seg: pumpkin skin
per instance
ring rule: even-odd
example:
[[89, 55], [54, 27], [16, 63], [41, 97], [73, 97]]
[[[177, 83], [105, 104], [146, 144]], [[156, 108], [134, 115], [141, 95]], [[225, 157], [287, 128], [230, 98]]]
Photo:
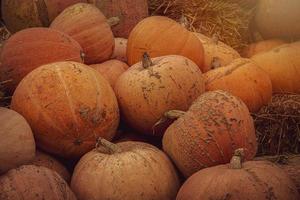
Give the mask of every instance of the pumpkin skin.
[[269, 39], [271, 40], [258, 41], [260, 42], [253, 43], [248, 46], [244, 49], [242, 54], [244, 58], [249, 58], [257, 54], [268, 51], [276, 47], [280, 46], [284, 44], [286, 44], [286, 42], [282, 40], [278, 39]]
[[24, 116], [32, 127], [38, 147], [47, 152], [56, 154], [63, 157], [72, 158], [76, 158], [93, 149], [96, 139], [100, 136], [110, 140], [114, 137], [119, 121], [119, 114], [117, 102], [115, 95], [109, 84], [98, 72], [86, 65], [74, 62], [58, 62], [42, 66], [28, 74], [21, 82], [13, 95], [11, 107]]
[[210, 69], [203, 67], [204, 59], [204, 52], [203, 47], [201, 43], [194, 33], [190, 32], [178, 23], [175, 21], [169, 18], [161, 16], [152, 16], [147, 18], [146, 18], [137, 24], [130, 34], [128, 39], [127, 50], [127, 55], [128, 63], [130, 66], [140, 61], [144, 52], [148, 52], [151, 57], [156, 57], [170, 55], [180, 55], [188, 58], [195, 62], [203, 73]]
[[16, 169], [13, 169], [9, 171], [4, 175], [0, 177], [0, 200], [22, 200], [26, 199], [35, 200], [39, 200], [43, 199], [48, 200], [75, 200], [77, 199], [74, 194], [71, 190], [66, 182], [55, 172], [45, 167], [30, 165], [24, 165]]
[[249, 59], [244, 58], [240, 58], [235, 60], [230, 64], [226, 66], [215, 69], [205, 73], [204, 76], [206, 87], [206, 91], [221, 90], [227, 91], [236, 96], [240, 98], [247, 106], [250, 112], [255, 112], [259, 111], [261, 107], [268, 104], [271, 99], [272, 95], [272, 84], [270, 78], [266, 72], [259, 67], [256, 63]]
[[107, 1], [99, 0], [88, 0], [89, 2], [93, 4], [100, 9], [107, 18], [116, 17], [118, 17], [120, 20], [118, 24], [112, 27], [112, 30], [115, 37], [121, 37], [128, 38], [129, 35], [132, 30], [138, 22], [147, 17], [148, 17], [148, 5], [147, 0], [111, 0]]
[[225, 91], [217, 90], [215, 91], [207, 92], [197, 98], [187, 112], [168, 127], [163, 137], [163, 149], [170, 157], [185, 177], [189, 177], [194, 173], [204, 168], [224, 164], [229, 162], [234, 150], [238, 148], [245, 148], [245, 157], [248, 161], [255, 156], [257, 147], [255, 131], [253, 121], [245, 104], [238, 98]]
[[114, 37], [106, 18], [99, 10], [99, 9], [92, 5], [84, 3], [79, 3], [66, 8], [61, 14], [57, 16], [49, 27], [66, 33], [76, 40], [82, 47], [85, 55], [84, 60], [85, 64], [93, 64], [100, 63], [109, 59], [113, 53], [114, 45]]
[[121, 38], [115, 38], [115, 46], [114, 51], [111, 58], [113, 59], [117, 59], [123, 62], [127, 63], [127, 57], [126, 53], [127, 47], [127, 39]]
[[59, 14], [66, 8], [71, 5], [81, 2], [86, 2], [86, 0], [43, 0], [45, 1], [37, 0], [2, 0], [1, 4], [2, 16], [3, 19], [10, 32], [14, 33], [23, 29], [33, 27], [42, 27], [40, 26], [48, 27], [55, 17]]
[[47, 28], [29, 28], [21, 31], [11, 36], [5, 43], [0, 57], [2, 64], [0, 67], [0, 80], [7, 80], [11, 79], [12, 81], [5, 85], [10, 93], [12, 93], [21, 80], [30, 72], [41, 65], [61, 61], [70, 61], [83, 62], [82, 57], [82, 49], [77, 42], [67, 35], [61, 32]]
[[283, 0], [270, 0], [266, 1], [264, 0], [260, 0], [257, 5], [255, 16], [255, 23], [258, 30], [260, 32], [264, 39], [278, 38], [295, 39], [300, 39], [300, 14], [299, 10], [300, 6], [300, 0], [291, 0], [287, 1]]
[[21, 115], [14, 111], [0, 106], [0, 174], [1, 174], [13, 168], [15, 168], [30, 161], [34, 159], [35, 153], [35, 143], [34, 139], [33, 134], [29, 125], [25, 119]]
[[273, 93], [300, 93], [300, 84], [299, 80], [300, 74], [300, 42], [283, 45], [273, 49], [270, 51], [255, 55], [251, 59], [258, 64], [261, 68], [267, 72], [272, 82], [273, 89]]
[[95, 149], [82, 157], [76, 166], [72, 177], [71, 186], [72, 189], [78, 198], [82, 200], [100, 199], [123, 200], [131, 200], [135, 199], [144, 200], [171, 200], [175, 199], [179, 186], [179, 181], [174, 167], [168, 157], [161, 151], [157, 148], [149, 144], [140, 142], [122, 142], [115, 145], [115, 149], [120, 151], [112, 151], [110, 154], [99, 151]]
[[96, 70], [109, 82], [113, 89], [116, 82], [120, 75], [126, 71], [129, 67], [127, 64], [118, 60], [114, 59], [115, 60], [109, 60], [100, 64], [89, 65]]
[[214, 41], [213, 39], [206, 36], [200, 33], [195, 33], [195, 34], [201, 42], [204, 48], [204, 67], [207, 69], [213, 69], [218, 67], [219, 66], [213, 67], [215, 66], [212, 66], [213, 59], [216, 58], [219, 60], [217, 61], [220, 66], [225, 66], [229, 64], [234, 60], [240, 58], [240, 56], [238, 52], [231, 47], [220, 41]]
[[224, 165], [221, 165], [201, 170], [189, 178], [182, 186], [177, 196], [176, 200], [217, 200], [221, 199], [240, 200], [240, 199], [247, 200], [264, 200], [268, 199], [285, 200], [287, 199], [292, 200], [298, 200], [300, 197], [294, 184], [285, 173], [285, 172], [272, 163], [267, 161], [249, 161], [244, 163], [243, 164], [242, 169], [230, 169], [228, 164]]
[[153, 135], [153, 126], [162, 116], [165, 112], [171, 109], [176, 109], [187, 110], [192, 103], [198, 96], [204, 92], [204, 82], [201, 71], [196, 64], [187, 58], [175, 55], [153, 58], [152, 60], [153, 66], [147, 67], [146, 70], [143, 66], [143, 61], [132, 66], [119, 77], [115, 86], [115, 91], [124, 120], [132, 127], [140, 133]]

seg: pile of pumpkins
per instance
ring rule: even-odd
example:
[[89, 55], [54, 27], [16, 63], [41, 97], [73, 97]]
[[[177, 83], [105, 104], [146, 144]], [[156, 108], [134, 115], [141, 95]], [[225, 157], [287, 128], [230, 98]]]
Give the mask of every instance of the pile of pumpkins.
[[[272, 94], [277, 92], [300, 93], [300, 42], [288, 43], [275, 38], [250, 45], [242, 55], [216, 38], [209, 38], [201, 34], [188, 31], [183, 25], [163, 16], [146, 17], [144, 12], [139, 12], [135, 18], [132, 13], [123, 13], [130, 21], [101, 12], [101, 8], [109, 11], [110, 6], [94, 1], [64, 1], [66, 8], [55, 14], [54, 10], [38, 11], [49, 15], [38, 15], [40, 22], [50, 27], [24, 28], [22, 23], [17, 23], [12, 30], [21, 30], [13, 34], [5, 43], [1, 53], [0, 80], [11, 80], [5, 87], [12, 96], [11, 108], [0, 108], [0, 199], [20, 199], [91, 200], [102, 199], [125, 200], [138, 200], [263, 199], [285, 199], [296, 200], [300, 197], [294, 184], [286, 174], [272, 163], [265, 161], [251, 161], [256, 154], [257, 146], [254, 124], [250, 113], [256, 112], [270, 101]], [[78, 161], [72, 174], [50, 154], [64, 160], [74, 159]], [[123, 123], [136, 133], [134, 138], [116, 130]], [[162, 141], [162, 145], [145, 143], [142, 134]], [[37, 3], [38, 9], [50, 8]], [[140, 0], [137, 9], [145, 8]], [[2, 0], [2, 6], [13, 2]]]

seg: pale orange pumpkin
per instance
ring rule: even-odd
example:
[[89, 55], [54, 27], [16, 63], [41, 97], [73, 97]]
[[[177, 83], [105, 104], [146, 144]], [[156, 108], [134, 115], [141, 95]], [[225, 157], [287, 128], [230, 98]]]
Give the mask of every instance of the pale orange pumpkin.
[[123, 62], [127, 63], [127, 57], [126, 53], [127, 47], [127, 39], [121, 38], [115, 38], [115, 47], [111, 58], [113, 59], [117, 59]]

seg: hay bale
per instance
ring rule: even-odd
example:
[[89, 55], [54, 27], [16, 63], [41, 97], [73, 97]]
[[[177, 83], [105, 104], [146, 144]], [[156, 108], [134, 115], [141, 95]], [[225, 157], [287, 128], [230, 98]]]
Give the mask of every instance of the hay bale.
[[149, 0], [150, 13], [153, 15], [165, 15], [177, 21], [180, 21], [181, 16], [185, 16], [188, 21], [188, 30], [199, 32], [207, 36], [211, 37], [217, 34], [221, 42], [222, 41], [240, 52], [248, 43], [250, 36], [249, 26], [253, 15], [253, 6], [240, 6], [245, 4], [238, 4], [236, 0], [229, 1], [219, 0]]
[[277, 155], [285, 153], [299, 153], [300, 149], [300, 94], [275, 94], [272, 99], [268, 106], [263, 107], [257, 114], [253, 114], [259, 146], [258, 151], [258, 155]]

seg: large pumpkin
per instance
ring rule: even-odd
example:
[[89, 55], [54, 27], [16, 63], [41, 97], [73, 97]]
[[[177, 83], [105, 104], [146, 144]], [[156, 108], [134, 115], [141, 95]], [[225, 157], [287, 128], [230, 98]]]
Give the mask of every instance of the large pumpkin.
[[300, 39], [300, 11], [299, 13], [300, 5], [300, 0], [260, 0], [257, 6], [255, 16], [255, 23], [257, 28], [264, 38], [264, 39], [279, 38], [296, 39]]
[[268, 161], [250, 161], [242, 163], [240, 154], [237, 150], [236, 153], [233, 157], [230, 164], [221, 165], [201, 170], [189, 178], [182, 186], [177, 196], [176, 200], [218, 200], [222, 199], [224, 200], [228, 199], [233, 200], [266, 200], [270, 199], [283, 200], [298, 200], [300, 197], [294, 184], [284, 171], [279, 168], [274, 164]]
[[210, 92], [206, 92], [197, 99], [194, 102], [187, 112], [169, 111], [166, 115], [172, 117], [179, 117], [174, 123], [169, 126], [164, 135], [163, 140], [163, 149], [171, 158], [186, 178], [201, 169], [212, 166], [228, 163], [235, 149], [240, 148], [245, 148], [246, 160], [252, 159], [255, 156], [257, 147], [255, 131], [253, 121], [245, 104], [238, 98], [225, 91], [218, 90]]
[[238, 52], [231, 47], [220, 41], [218, 41], [218, 38], [210, 38], [200, 33], [195, 33], [195, 34], [201, 42], [204, 48], [204, 68], [207, 69], [212, 69], [227, 65], [231, 63], [234, 59], [240, 58], [240, 56]]
[[17, 167], [30, 161], [34, 159], [35, 153], [35, 143], [31, 129], [29, 125], [25, 119], [21, 115], [14, 111], [6, 108], [0, 107], [0, 174], [1, 174], [9, 170]]
[[108, 141], [101, 140], [97, 148], [83, 156], [76, 166], [72, 177], [71, 188], [79, 199], [83, 200], [100, 199], [123, 200], [174, 200], [179, 188], [179, 181], [175, 169], [167, 156], [161, 151], [155, 147], [149, 144], [138, 142], [123, 142], [116, 144], [109, 143]]
[[24, 165], [20, 167], [9, 171], [4, 175], [0, 177], [0, 199], [3, 200], [66, 200], [75, 200], [77, 199], [74, 194], [71, 190], [66, 182], [55, 172], [45, 167], [30, 165]]
[[118, 17], [120, 20], [118, 24], [112, 27], [112, 31], [113, 31], [115, 37], [121, 37], [128, 38], [129, 35], [132, 30], [137, 23], [146, 17], [148, 17], [148, 7], [147, 0], [111, 0], [107, 1], [99, 0], [88, 0], [88, 1], [96, 6], [102, 11], [105, 16], [109, 18], [112, 17]]
[[280, 93], [300, 93], [300, 83], [299, 79], [300, 75], [300, 42], [280, 46], [269, 51], [256, 55], [250, 58], [257, 63], [261, 68], [267, 72], [271, 79], [273, 88], [273, 92]]
[[33, 27], [39, 27], [41, 26], [48, 27], [53, 19], [66, 8], [71, 5], [81, 2], [86, 2], [86, 0], [42, 0], [44, 1], [38, 0], [2, 0], [1, 5], [2, 17], [4, 21], [10, 32], [14, 33], [23, 29]]
[[152, 16], [143, 20], [137, 24], [130, 34], [128, 39], [127, 50], [127, 55], [128, 63], [130, 66], [140, 61], [141, 61], [142, 55], [147, 51], [151, 57], [155, 57], [169, 55], [181, 55], [186, 57], [190, 59], [196, 63], [203, 72], [204, 72], [210, 69], [203, 67], [204, 59], [204, 52], [203, 47], [200, 41], [194, 33], [190, 32], [182, 26], [173, 20], [169, 18], [161, 16]]
[[115, 38], [115, 47], [113, 53], [111, 57], [113, 59], [117, 59], [123, 62], [126, 62], [127, 64], [127, 57], [126, 53], [127, 49], [127, 39], [121, 38]]
[[270, 78], [266, 72], [259, 67], [256, 63], [249, 59], [241, 58], [235, 60], [229, 65], [212, 70], [204, 74], [206, 87], [206, 91], [221, 90], [227, 91], [236, 96], [242, 99], [247, 106], [250, 112], [257, 112], [263, 105], [267, 105], [271, 99], [272, 95], [272, 84]]
[[23, 115], [32, 127], [35, 137], [38, 146], [45, 151], [65, 157], [77, 157], [82, 155], [92, 149], [98, 136], [111, 140], [115, 134], [119, 119], [118, 107], [115, 95], [109, 83], [95, 70], [85, 65], [74, 62], [59, 62], [42, 66], [28, 74], [21, 82], [17, 88], [12, 98], [12, 108]]
[[123, 117], [127, 123], [141, 133], [148, 134], [152, 134], [152, 129], [156, 122], [162, 117], [163, 113], [171, 109], [176, 109], [187, 110], [191, 104], [200, 94], [204, 92], [204, 83], [201, 71], [195, 63], [184, 57], [175, 55], [171, 56], [164, 56], [151, 59], [145, 53], [143, 61], [132, 66], [124, 73], [119, 78], [115, 86], [115, 90]]
[[55, 19], [51, 24], [50, 28], [56, 29], [66, 33], [76, 40], [82, 47], [85, 54], [85, 63], [89, 64], [93, 64], [102, 62], [109, 59], [113, 53], [114, 45], [114, 37], [106, 18], [99, 9], [92, 5], [84, 3], [78, 3], [67, 8], [59, 15]]
[[70, 61], [83, 62], [82, 56], [82, 49], [78, 43], [70, 37], [62, 32], [47, 28], [29, 28], [31, 29], [26, 29], [19, 32], [10, 37], [5, 43], [0, 57], [2, 64], [0, 67], [0, 80], [12, 80], [6, 85], [12, 93], [16, 87], [21, 80], [30, 72], [41, 65], [46, 64], [53, 62], [64, 61]]

